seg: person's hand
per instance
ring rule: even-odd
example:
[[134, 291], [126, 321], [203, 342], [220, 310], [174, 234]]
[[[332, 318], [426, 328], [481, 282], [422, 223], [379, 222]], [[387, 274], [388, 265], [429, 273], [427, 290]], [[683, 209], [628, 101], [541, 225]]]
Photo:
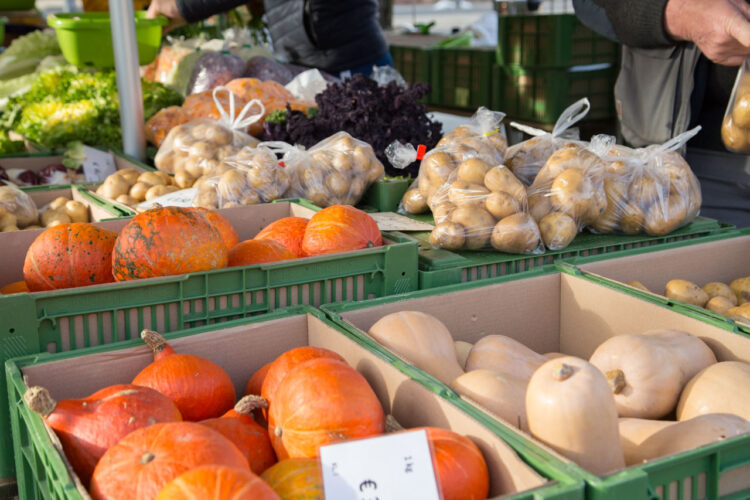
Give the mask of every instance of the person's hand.
[[161, 14], [165, 16], [169, 19], [169, 23], [164, 29], [165, 32], [172, 30], [185, 24], [185, 21], [182, 17], [177, 6], [176, 0], [152, 0], [146, 15], [147, 18], [154, 18]]

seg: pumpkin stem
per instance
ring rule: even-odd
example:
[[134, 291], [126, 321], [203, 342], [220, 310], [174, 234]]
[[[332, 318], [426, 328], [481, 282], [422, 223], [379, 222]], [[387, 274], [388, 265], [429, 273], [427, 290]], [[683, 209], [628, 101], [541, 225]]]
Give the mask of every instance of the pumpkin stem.
[[56, 406], [56, 401], [51, 396], [48, 390], [39, 386], [32, 386], [24, 394], [24, 400], [28, 407], [43, 418], [45, 418], [53, 412]]
[[394, 416], [390, 414], [386, 416], [385, 423], [385, 432], [388, 433], [403, 431], [405, 428], [397, 421]]
[[618, 369], [616, 370], [610, 370], [605, 373], [606, 378], [609, 385], [612, 390], [613, 394], [619, 394], [623, 391], [627, 384], [623, 370]]
[[152, 330], [144, 329], [141, 333], [141, 337], [142, 339], [154, 353], [156, 355], [163, 351], [167, 345], [166, 341], [162, 335]]
[[568, 379], [574, 372], [573, 367], [564, 363], [559, 363], [555, 368], [552, 374], [553, 378], [558, 381], [563, 381]]
[[139, 460], [140, 465], [146, 465], [152, 461], [155, 457], [154, 453], [150, 452], [147, 452], [143, 454]]
[[250, 415], [253, 411], [261, 408], [266, 409], [268, 408], [268, 401], [260, 396], [254, 395], [246, 395], [238, 401], [234, 407], [234, 410], [238, 413], [244, 415]]

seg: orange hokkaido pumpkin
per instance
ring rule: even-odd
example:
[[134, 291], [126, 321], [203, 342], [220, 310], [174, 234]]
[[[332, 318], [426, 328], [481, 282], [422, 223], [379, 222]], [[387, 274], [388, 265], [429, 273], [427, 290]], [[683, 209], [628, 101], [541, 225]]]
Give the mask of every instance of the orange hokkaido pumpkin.
[[236, 245], [229, 253], [228, 267], [251, 265], [293, 259], [298, 257], [280, 243], [272, 240], [246, 240]]
[[205, 500], [209, 499], [222, 500], [279, 500], [279, 496], [258, 476], [245, 470], [222, 466], [212, 465], [206, 465], [189, 470], [171, 481], [158, 494], [155, 500]]
[[265, 376], [261, 389], [261, 396], [270, 403], [274, 398], [276, 390], [283, 379], [289, 372], [302, 363], [315, 359], [322, 358], [328, 358], [338, 360], [344, 362], [344, 359], [336, 353], [328, 349], [309, 346], [301, 346], [303, 347], [294, 348], [282, 354], [271, 363]]
[[30, 291], [26, 282], [22, 280], [22, 281], [13, 282], [1, 288], [0, 289], [0, 293], [5, 295], [19, 293], [30, 292]]
[[382, 236], [374, 219], [364, 212], [351, 206], [341, 205], [336, 205], [320, 210], [310, 220], [305, 231], [302, 246], [302, 250], [306, 255], [310, 256], [343, 252], [382, 245]]
[[239, 237], [236, 230], [229, 221], [222, 215], [215, 211], [203, 208], [204, 207], [192, 207], [191, 209], [203, 214], [210, 223], [219, 230], [228, 250], [230, 250], [239, 243]]
[[257, 474], [261, 473], [276, 462], [276, 458], [268, 436], [268, 432], [253, 419], [252, 412], [261, 402], [264, 406], [266, 402], [257, 396], [244, 396], [233, 408], [219, 418], [204, 420], [199, 422], [217, 431], [236, 445], [245, 456], [248, 461], [251, 471]]
[[204, 465], [220, 465], [239, 468], [249, 472], [247, 460], [236, 446], [219, 433], [203, 425], [190, 422], [174, 422], [155, 424], [132, 432], [106, 451], [97, 464], [92, 477], [90, 493], [95, 500], [151, 500], [172, 480], [189, 470]]
[[283, 500], [324, 500], [324, 491], [321, 470], [317, 459], [309, 458], [294, 458], [281, 461], [265, 471], [261, 477], [279, 496]]
[[48, 228], [38, 235], [27, 251], [23, 269], [24, 279], [30, 291], [41, 291], [76, 287], [113, 282], [112, 271], [112, 253], [117, 237], [117, 233], [88, 223], [66, 223]]
[[182, 421], [181, 414], [173, 402], [167, 397], [152, 389], [128, 384], [121, 384], [104, 388], [85, 398], [55, 401], [45, 388], [37, 386], [29, 388], [24, 395], [24, 400], [29, 408], [40, 415], [55, 432], [61, 443], [66, 456], [75, 471], [84, 484], [88, 485], [95, 467], [102, 455], [122, 438], [133, 431], [156, 423]]
[[304, 236], [305, 230], [309, 221], [307, 219], [299, 217], [285, 217], [274, 222], [268, 225], [257, 234], [254, 239], [259, 240], [273, 240], [283, 245], [298, 257], [306, 256], [302, 250], [302, 243]]
[[144, 368], [133, 380], [133, 384], [152, 388], [167, 396], [176, 404], [185, 420], [199, 421], [220, 416], [232, 408], [235, 403], [235, 393], [234, 386], [228, 374], [220, 367], [207, 359], [189, 354], [177, 353], [168, 345], [163, 337], [156, 332], [145, 329], [140, 335], [154, 353], [154, 361]]
[[136, 215], [122, 230], [117, 238], [112, 255], [112, 271], [116, 280], [121, 281], [189, 273], [227, 267], [228, 251], [220, 230], [212, 224], [198, 211], [177, 207], [158, 207]]
[[273, 362], [269, 362], [264, 365], [253, 374], [247, 384], [245, 390], [245, 395], [261, 395], [261, 392], [264, 381], [268, 371]]
[[316, 457], [321, 446], [351, 439], [362, 438], [383, 434], [385, 417], [379, 400], [362, 375], [342, 361], [329, 358], [319, 358], [302, 363], [288, 373], [278, 387], [269, 407], [269, 435], [278, 458]]

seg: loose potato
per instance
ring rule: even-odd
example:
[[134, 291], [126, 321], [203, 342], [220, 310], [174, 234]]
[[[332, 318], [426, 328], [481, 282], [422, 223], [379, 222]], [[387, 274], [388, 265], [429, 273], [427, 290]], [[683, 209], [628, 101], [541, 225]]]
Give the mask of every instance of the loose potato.
[[114, 199], [123, 194], [127, 194], [131, 186], [125, 179], [119, 176], [110, 175], [105, 180], [103, 184], [96, 190], [96, 194], [110, 199]]
[[640, 233], [643, 226], [645, 216], [640, 207], [632, 203], [628, 203], [623, 209], [620, 220], [620, 227], [625, 234], [636, 234]]
[[485, 176], [484, 180], [484, 184], [490, 191], [499, 192], [506, 192], [512, 196], [522, 205], [526, 205], [526, 189], [522, 183], [517, 179], [509, 169], [503, 166], [497, 166], [490, 169]]
[[436, 225], [430, 235], [430, 240], [431, 244], [437, 247], [451, 250], [455, 250], [463, 248], [465, 243], [465, 234], [464, 229], [461, 225], [450, 222], [443, 222]]
[[491, 237], [491, 244], [494, 249], [504, 252], [522, 254], [531, 253], [540, 247], [541, 237], [539, 229], [536, 223], [528, 214], [522, 213], [518, 213], [507, 217], [498, 222], [493, 229]]
[[520, 211], [521, 207], [516, 199], [506, 192], [491, 192], [486, 198], [484, 204], [484, 208], [498, 220], [502, 219]]
[[9, 226], [5, 226], [0, 229], [0, 232], [12, 232], [19, 231], [20, 229], [18, 226], [14, 225], [7, 225]]
[[736, 295], [739, 306], [749, 302], [750, 302], [750, 276], [746, 277], [737, 279], [730, 283], [730, 287]]
[[114, 175], [118, 175], [131, 185], [135, 183], [142, 172], [138, 170], [131, 168], [122, 169], [117, 171]]
[[491, 166], [479, 158], [474, 157], [463, 162], [458, 166], [457, 173], [457, 180], [471, 184], [483, 184], [486, 173], [490, 170]]
[[166, 182], [164, 178], [156, 172], [144, 172], [138, 177], [137, 182], [146, 184], [150, 186], [161, 185], [166, 185]]
[[40, 229], [43, 227], [35, 224], [34, 224], [32, 225], [31, 225], [24, 227], [24, 230], [27, 230]]
[[146, 193], [151, 186], [151, 185], [142, 182], [138, 182], [132, 186], [127, 194], [134, 199], [140, 202], [145, 200]]
[[746, 323], [750, 323], [750, 304], [746, 303], [732, 308], [723, 313], [728, 317], [737, 321]]
[[637, 281], [631, 281], [627, 283], [627, 285], [632, 287], [643, 291], [650, 292], [650, 290], [644, 285], [641, 282]]
[[3, 210], [0, 214], [0, 228], [11, 226], [18, 226], [18, 219], [16, 215], [12, 213]]
[[126, 194], [118, 197], [114, 200], [119, 203], [132, 207], [138, 204], [138, 200], [137, 200]]
[[480, 249], [488, 245], [495, 224], [495, 220], [490, 213], [483, 209], [474, 207], [459, 207], [450, 215], [450, 221], [463, 226], [465, 233], [465, 248], [475, 250]]
[[539, 229], [542, 239], [547, 247], [553, 251], [565, 248], [571, 243], [578, 233], [578, 227], [575, 221], [569, 216], [560, 212], [552, 212], [541, 219], [539, 223]]
[[687, 205], [682, 197], [678, 195], [669, 195], [666, 206], [662, 203], [655, 203], [650, 206], [644, 220], [644, 227], [647, 234], [654, 236], [659, 236], [667, 234], [678, 228], [683, 222], [687, 215]]
[[174, 181], [179, 188], [184, 189], [192, 187], [196, 179], [186, 169], [182, 169], [175, 172]]
[[89, 222], [90, 219], [88, 207], [80, 201], [70, 200], [61, 208], [70, 218], [72, 222]]
[[61, 207], [65, 206], [65, 204], [71, 199], [64, 197], [59, 197], [49, 203], [49, 208], [55, 210], [60, 208]]
[[70, 217], [61, 210], [48, 210], [41, 215], [41, 221], [44, 227], [52, 227], [61, 224], [72, 223]]
[[550, 189], [550, 196], [553, 207], [575, 219], [581, 218], [588, 210], [594, 189], [590, 179], [580, 170], [571, 168], [564, 171], [555, 178]]
[[729, 310], [737, 306], [733, 302], [726, 297], [722, 296], [713, 296], [707, 303], [705, 307], [709, 310], [723, 315]]
[[701, 307], [705, 306], [709, 299], [709, 295], [697, 285], [689, 281], [680, 279], [670, 280], [666, 285], [665, 294], [667, 298], [678, 300]]
[[740, 96], [736, 100], [731, 115], [734, 122], [737, 126], [745, 129], [750, 128], [750, 94], [747, 93]]
[[426, 212], [428, 207], [426, 199], [418, 189], [410, 189], [403, 195], [402, 202], [403, 206], [407, 213], [416, 214]]
[[480, 184], [471, 184], [458, 180], [451, 183], [448, 189], [448, 198], [450, 202], [459, 207], [465, 206], [481, 208], [489, 194], [489, 190]]
[[732, 306], [738, 305], [738, 300], [736, 295], [732, 288], [726, 284], [721, 282], [711, 282], [701, 287], [707, 294], [710, 298], [719, 297], [723, 297], [729, 300], [732, 304]]

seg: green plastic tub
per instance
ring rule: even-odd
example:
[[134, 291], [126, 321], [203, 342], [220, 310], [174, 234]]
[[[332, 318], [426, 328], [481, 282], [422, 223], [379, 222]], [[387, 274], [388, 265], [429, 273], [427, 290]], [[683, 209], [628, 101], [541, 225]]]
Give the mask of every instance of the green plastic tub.
[[[67, 13], [51, 14], [47, 20], [49, 25], [56, 30], [58, 39], [63, 55], [68, 62], [79, 67], [114, 68], [114, 56], [109, 13], [94, 12], [92, 13]], [[138, 11], [135, 16], [137, 44], [140, 65], [146, 65], [154, 60], [161, 45], [162, 27], [167, 24], [167, 19], [162, 16], [154, 19], [147, 19], [145, 11]]]
[[365, 211], [386, 212], [396, 212], [403, 196], [413, 180], [409, 178], [385, 178], [377, 181], [369, 188], [363, 197], [358, 206]]
[[[204, 348], [200, 353], [225, 367], [239, 388], [254, 370], [290, 348], [309, 344], [338, 351], [349, 364], [360, 371], [370, 383], [389, 413], [409, 427], [416, 425], [432, 425], [445, 426], [449, 420], [476, 437], [486, 452], [492, 453], [497, 438], [506, 442], [520, 458], [549, 481], [539, 487], [501, 497], [505, 499], [528, 500], [583, 500], [584, 485], [582, 479], [568, 474], [568, 467], [541, 448], [512, 434], [497, 436], [486, 416], [479, 414], [466, 415], [461, 401], [447, 401], [425, 388], [419, 381], [409, 380], [410, 368], [398, 360], [371, 349], [369, 344], [333, 322], [321, 312], [303, 306], [256, 317], [188, 331], [175, 332], [166, 336], [179, 352], [183, 337], [192, 337], [192, 348], [196, 349], [199, 334], [207, 334], [220, 339], [210, 352]], [[114, 371], [122, 375], [124, 363], [138, 364], [128, 360], [145, 350], [141, 341], [132, 341], [112, 346], [101, 346], [75, 352], [23, 357], [8, 361], [5, 366], [10, 397], [15, 460], [18, 465], [18, 487], [21, 498], [37, 498], [73, 500], [85, 498], [75, 482], [40, 417], [29, 410], [23, 402], [22, 396], [26, 388], [23, 374], [45, 369], [45, 365], [73, 360], [84, 366], [93, 357], [116, 356]], [[126, 377], [117, 380], [110, 374], [104, 383], [87, 381], [86, 388], [76, 389], [67, 388], [68, 392], [88, 391], [92, 388], [127, 381]], [[224, 353], [233, 337], [239, 334], [245, 339], [239, 352]], [[490, 462], [490, 477], [496, 482], [504, 467], [497, 462]], [[257, 351], [242, 352], [256, 337], [262, 345]], [[418, 396], [424, 403], [423, 408], [415, 408], [412, 400]], [[269, 330], [274, 333], [269, 339], [265, 335]], [[381, 366], [382, 360], [394, 366]]]
[[[691, 332], [705, 339], [714, 347], [720, 360], [737, 355], [750, 362], [750, 337], [741, 338], [725, 325], [709, 325], [697, 318], [689, 318], [656, 304], [642, 301], [615, 288], [572, 274], [557, 266], [546, 266], [524, 276], [507, 276], [477, 283], [468, 283], [361, 302], [323, 305], [321, 309], [336, 323], [369, 343], [371, 349], [380, 351], [395, 363], [400, 362], [411, 376], [477, 418], [481, 418], [509, 443], [514, 438], [534, 445], [538, 442], [516, 428], [516, 423], [503, 421], [469, 400], [462, 398], [445, 384], [379, 345], [366, 333], [374, 322], [387, 314], [408, 310], [432, 314], [444, 323], [455, 339], [474, 343], [488, 334], [505, 334], [525, 344], [538, 352], [562, 352], [588, 359], [597, 345], [611, 336], [661, 328], [673, 328]], [[568, 474], [586, 480], [585, 498], [591, 500], [696, 500], [713, 499], [734, 500], [750, 498], [750, 433], [658, 459], [609, 474], [598, 476], [564, 459], [546, 459], [547, 463], [562, 462]], [[732, 351], [741, 341], [747, 345], [742, 354]]]
[[420, 290], [514, 274], [523, 273], [561, 259], [599, 255], [609, 258], [615, 257], [624, 251], [630, 250], [638, 252], [646, 248], [657, 248], [673, 242], [710, 241], [721, 238], [729, 237], [736, 228], [732, 225], [721, 223], [713, 219], [698, 217], [694, 222], [668, 235], [659, 237], [651, 237], [644, 234], [631, 236], [621, 235], [596, 235], [586, 232], [579, 234], [567, 248], [557, 251], [549, 251], [540, 255], [519, 255], [496, 252], [456, 252], [433, 248], [429, 241], [429, 232], [408, 234], [419, 242], [419, 268]]
[[0, 11], [24, 11], [31, 10], [35, 8], [35, 0], [3, 0], [0, 4]]

